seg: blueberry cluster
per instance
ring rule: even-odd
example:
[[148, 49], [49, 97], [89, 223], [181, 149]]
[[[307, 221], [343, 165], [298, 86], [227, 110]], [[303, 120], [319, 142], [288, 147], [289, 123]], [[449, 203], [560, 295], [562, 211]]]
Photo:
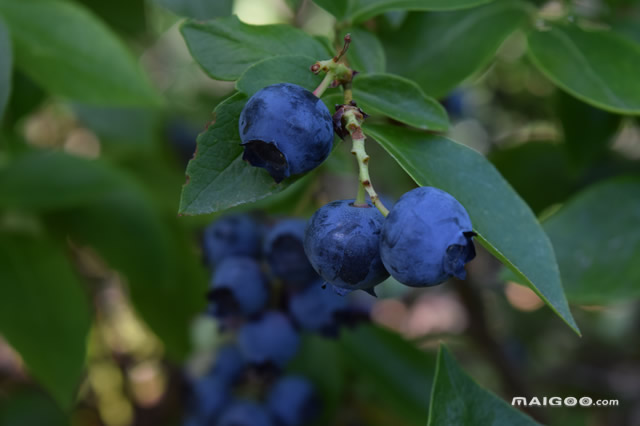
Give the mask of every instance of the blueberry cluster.
[[249, 215], [242, 214], [223, 217], [205, 229], [203, 241], [203, 251], [207, 262], [213, 270], [208, 296], [209, 302], [208, 313], [216, 318], [224, 334], [226, 343], [219, 350], [211, 368], [205, 376], [190, 381], [190, 395], [187, 425], [256, 426], [306, 426], [321, 411], [321, 401], [312, 383], [305, 377], [287, 373], [287, 366], [299, 350], [301, 333], [318, 333], [328, 337], [336, 336], [340, 326], [355, 319], [366, 319], [367, 314], [331, 289], [327, 288], [306, 257], [303, 245], [306, 221], [301, 219], [284, 219], [270, 226], [264, 226]]
[[311, 263], [320, 276], [342, 293], [360, 289], [373, 293], [373, 288], [390, 275], [403, 284], [414, 287], [436, 286], [453, 276], [463, 279], [467, 276], [464, 265], [475, 257], [475, 249], [471, 238], [476, 235], [472, 230], [471, 221], [464, 207], [450, 194], [433, 187], [419, 187], [403, 195], [393, 207], [386, 218], [370, 203], [357, 205], [354, 200], [334, 201], [320, 208], [312, 217], [306, 230], [304, 245], [306, 253]]
[[[334, 201], [322, 207], [314, 214], [304, 232], [304, 250], [313, 268], [307, 268], [307, 262], [302, 262], [303, 253], [289, 248], [293, 241], [267, 241], [272, 247], [277, 243], [280, 247], [267, 255], [273, 273], [281, 278], [307, 282], [314, 271], [341, 294], [360, 289], [375, 295], [373, 288], [391, 275], [398, 281], [413, 288], [437, 285], [454, 276], [464, 280], [466, 274], [464, 265], [475, 257], [475, 250], [472, 240], [474, 234], [469, 216], [463, 206], [449, 194], [434, 187], [421, 187], [404, 194], [386, 217], [370, 203], [351, 200]], [[243, 158], [253, 165], [265, 168], [277, 183], [293, 174], [303, 173], [313, 169], [326, 159], [331, 149], [333, 137], [332, 122], [341, 137], [346, 135], [345, 131], [354, 132], [359, 143], [364, 144], [364, 137], [358, 123], [367, 116], [352, 103], [340, 106], [332, 119], [326, 107], [315, 94], [299, 86], [291, 84], [276, 84], [264, 88], [249, 99], [240, 116], [239, 128], [244, 150]], [[299, 235], [303, 233], [304, 224], [282, 223], [280, 230]], [[354, 153], [358, 157], [360, 171], [366, 170], [368, 158], [361, 152], [359, 158], [354, 139]], [[262, 298], [262, 292], [254, 289], [252, 298]], [[372, 187], [368, 179], [362, 178], [361, 185]], [[227, 287], [218, 284], [216, 291], [228, 291]], [[351, 39], [345, 38], [344, 53]], [[348, 114], [351, 118], [345, 126], [343, 122]], [[238, 239], [249, 238], [248, 235], [238, 235]], [[246, 247], [246, 252], [255, 249]]]

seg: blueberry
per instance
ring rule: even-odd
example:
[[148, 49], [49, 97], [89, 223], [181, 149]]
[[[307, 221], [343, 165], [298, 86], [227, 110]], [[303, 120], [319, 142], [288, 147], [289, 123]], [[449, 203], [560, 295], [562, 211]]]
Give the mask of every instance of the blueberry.
[[293, 295], [289, 304], [289, 310], [294, 320], [302, 329], [312, 331], [319, 331], [328, 330], [336, 324], [335, 318], [338, 313], [347, 309], [347, 300], [328, 288], [323, 288], [321, 280], [303, 290]]
[[278, 422], [283, 426], [301, 426], [308, 425], [313, 418], [319, 413], [319, 402], [313, 384], [303, 377], [297, 376], [284, 376], [275, 383], [268, 396], [267, 405], [269, 409]]
[[463, 279], [467, 276], [464, 265], [475, 257], [475, 250], [472, 240], [474, 234], [469, 216], [463, 206], [450, 194], [433, 187], [421, 187], [404, 194], [394, 206], [387, 217], [382, 229], [380, 251], [384, 264], [395, 279], [408, 286], [419, 287], [436, 285], [453, 276]]
[[193, 383], [191, 388], [192, 394], [188, 405], [191, 419], [197, 419], [199, 424], [214, 424], [215, 420], [221, 413], [231, 400], [229, 389], [226, 383], [218, 377], [210, 376], [206, 376], [197, 380]]
[[239, 315], [244, 316], [254, 315], [262, 311], [268, 303], [268, 283], [262, 272], [258, 263], [253, 259], [246, 257], [228, 257], [218, 265], [212, 278], [210, 290], [208, 296], [213, 305], [211, 309], [214, 316], [222, 319]]
[[261, 247], [260, 246], [260, 227], [249, 215], [230, 215], [222, 218], [214, 222], [204, 230], [203, 249], [208, 262], [211, 266], [215, 266], [226, 257], [235, 256], [242, 256], [255, 257], [259, 256]]
[[247, 323], [240, 329], [238, 337], [239, 346], [245, 358], [252, 364], [262, 366], [273, 366], [277, 368], [282, 368], [296, 355], [299, 344], [299, 336], [290, 321], [283, 313], [272, 311], [264, 314], [260, 319]]
[[304, 286], [318, 279], [318, 275], [310, 264], [304, 251], [303, 243], [306, 221], [302, 219], [288, 219], [281, 221], [272, 228], [265, 237], [264, 252], [273, 275], [287, 283], [296, 286]]
[[379, 252], [379, 245], [380, 233], [384, 218], [380, 212], [369, 203], [364, 207], [353, 207], [353, 200], [343, 200], [329, 203], [317, 210], [310, 220], [306, 229], [304, 245], [306, 253], [311, 263], [320, 276], [329, 283], [338, 288], [347, 291], [361, 289], [373, 292], [372, 288], [387, 278], [389, 274], [382, 263]]
[[273, 424], [272, 420], [268, 411], [263, 405], [250, 401], [238, 400], [233, 403], [221, 416], [219, 423], [215, 423], [219, 426], [272, 426]]
[[283, 83], [266, 87], [253, 95], [242, 110], [239, 122], [240, 135], [244, 149], [243, 159], [248, 161], [253, 166], [265, 168], [277, 183], [292, 175], [308, 172], [322, 163], [328, 156], [332, 148], [333, 136], [332, 117], [324, 103], [311, 92], [294, 84]]
[[219, 349], [212, 369], [211, 370], [210, 375], [218, 378], [229, 385], [235, 384], [245, 371], [246, 363], [239, 348], [234, 344], [229, 344]]

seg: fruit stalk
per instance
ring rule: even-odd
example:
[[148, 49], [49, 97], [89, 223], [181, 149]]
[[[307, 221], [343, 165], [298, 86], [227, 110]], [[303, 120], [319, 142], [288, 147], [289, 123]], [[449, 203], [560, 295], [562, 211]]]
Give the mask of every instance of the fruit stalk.
[[328, 71], [325, 76], [319, 85], [313, 92], [314, 95], [319, 98], [322, 96], [331, 83], [335, 78], [334, 72]]
[[[355, 155], [357, 160], [359, 171], [359, 180], [360, 184], [368, 194], [375, 207], [386, 217], [389, 212], [380, 199], [374, 188], [369, 175], [368, 164], [370, 158], [365, 149], [365, 137], [361, 127], [361, 123], [363, 119], [362, 113], [353, 107], [347, 110], [344, 114], [344, 118], [346, 123], [346, 128], [350, 135], [352, 140], [352, 148], [351, 153]], [[356, 203], [361, 204], [360, 200], [356, 199]], [[360, 197], [361, 192], [359, 189], [358, 198]]]

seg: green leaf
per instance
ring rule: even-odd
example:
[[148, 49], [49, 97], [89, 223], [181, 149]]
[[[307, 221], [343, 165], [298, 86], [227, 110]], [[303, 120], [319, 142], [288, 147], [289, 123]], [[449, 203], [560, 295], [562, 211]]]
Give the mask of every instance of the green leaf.
[[531, 32], [528, 36], [529, 54], [534, 64], [555, 84], [572, 95], [596, 107], [623, 114], [640, 114], [640, 87], [637, 83], [640, 66], [640, 45], [608, 31], [587, 31], [572, 25], [554, 25], [543, 30]]
[[353, 27], [343, 33], [342, 38], [347, 33], [351, 33], [351, 43], [347, 54], [347, 58], [351, 67], [359, 72], [368, 73], [382, 73], [385, 71], [386, 59], [384, 49], [380, 41], [374, 33], [358, 27]]
[[525, 8], [519, 2], [497, 1], [487, 5], [473, 9], [452, 12], [411, 14], [399, 30], [382, 36], [386, 51], [388, 70], [416, 81], [426, 93], [436, 98], [443, 97], [464, 80], [491, 62], [496, 51], [506, 38], [526, 21], [528, 15]]
[[87, 202], [99, 200], [106, 195], [117, 191], [128, 183], [126, 178], [117, 170], [100, 161], [91, 161], [57, 152], [43, 151], [35, 151], [16, 158], [5, 168], [0, 168], [0, 206], [44, 210], [50, 210], [76, 206]]
[[186, 172], [188, 181], [183, 188], [180, 204], [179, 213], [189, 215], [204, 214], [224, 210], [242, 204], [256, 201], [281, 191], [297, 180], [298, 177], [289, 178], [277, 185], [265, 169], [251, 166], [241, 158], [243, 151], [239, 134], [238, 123], [240, 114], [247, 100], [246, 94], [237, 93], [220, 104], [215, 111], [216, 116], [215, 123], [209, 126], [207, 130], [197, 137], [197, 152], [195, 158], [190, 161]]
[[[534, 213], [538, 214], [551, 205], [562, 202], [572, 193], [576, 184], [574, 177], [569, 170], [567, 156], [563, 148], [562, 144], [545, 141], [532, 141], [493, 152], [489, 156], [490, 160], [502, 175], [531, 208]], [[539, 166], [544, 163], [544, 167]]]
[[147, 30], [147, 8], [145, 0], [111, 0], [107, 2], [100, 0], [79, 0], [79, 2], [88, 8], [113, 29], [122, 33], [129, 37], [135, 37], [143, 35]]
[[89, 299], [65, 255], [66, 246], [41, 235], [37, 236], [4, 233], [0, 235], [0, 332], [21, 355], [31, 373], [54, 397], [65, 408], [71, 407], [83, 370], [86, 347], [86, 339], [90, 325]]
[[569, 201], [558, 211], [546, 220], [543, 225], [554, 246], [567, 296], [573, 303], [590, 304], [601, 304], [640, 298], [640, 208], [640, 177], [613, 178], [587, 188]]
[[154, 0], [154, 2], [170, 10], [178, 15], [203, 20], [220, 17], [229, 16], [232, 14], [233, 4], [233, 0]]
[[12, 70], [13, 66], [12, 62], [13, 58], [9, 33], [5, 23], [0, 16], [0, 57], [3, 58], [0, 64], [0, 121], [1, 123], [4, 116], [5, 109], [8, 103], [11, 91], [12, 77]]
[[58, 229], [78, 243], [90, 246], [100, 254], [110, 266], [122, 273], [129, 287], [133, 304], [144, 320], [162, 341], [169, 356], [179, 362], [189, 353], [190, 345], [188, 329], [193, 319], [205, 306], [206, 276], [195, 250], [184, 237], [185, 233], [168, 224], [159, 214], [144, 192], [140, 191], [132, 184], [118, 193], [105, 196], [97, 201], [69, 210], [64, 210], [47, 216], [47, 222], [54, 229]]
[[552, 245], [533, 213], [495, 168], [479, 153], [463, 145], [454, 142], [444, 137], [387, 125], [370, 125], [364, 128], [366, 134], [376, 139], [419, 185], [437, 187], [448, 192], [461, 202], [470, 215], [475, 231], [479, 234], [476, 239], [536, 292], [546, 304], [579, 334], [578, 328], [571, 314], [564, 293]]
[[206, 278], [194, 249], [186, 238], [186, 233], [176, 228], [174, 214], [164, 219], [147, 193], [136, 180], [99, 160], [88, 160], [56, 152], [31, 152], [13, 160], [7, 168], [0, 170], [0, 205], [12, 208], [38, 210], [44, 213], [47, 224], [63, 238], [70, 237], [79, 243], [92, 246], [114, 269], [119, 270], [127, 280], [133, 302], [142, 317], [165, 344], [166, 351], [174, 359], [180, 360], [189, 350], [188, 326], [193, 317], [203, 308]]
[[442, 425], [487, 426], [532, 426], [539, 425], [538, 423], [491, 392], [481, 387], [459, 367], [455, 360], [446, 347], [441, 344], [437, 360], [436, 375], [432, 392], [428, 426]]
[[236, 83], [236, 89], [250, 96], [265, 87], [274, 84], [286, 82], [296, 84], [312, 91], [319, 85], [323, 77], [322, 75], [315, 75], [310, 71], [310, 67], [317, 61], [312, 58], [307, 56], [294, 55], [296, 56], [282, 56], [267, 58], [253, 65], [247, 69]]
[[494, 0], [349, 0], [349, 6], [347, 14], [347, 19], [354, 23], [363, 22], [375, 16], [389, 11], [400, 10], [431, 11], [441, 11], [471, 8], [490, 2]]
[[59, 426], [69, 426], [69, 421], [68, 417], [59, 405], [41, 391], [25, 387], [18, 390], [12, 390], [3, 396], [3, 400], [0, 403], [0, 423], [4, 426], [21, 426], [36, 425]]
[[422, 351], [396, 333], [377, 327], [367, 325], [359, 327], [353, 330], [343, 329], [340, 340], [346, 354], [345, 359], [349, 362], [354, 373], [368, 384], [368, 388], [372, 389], [404, 418], [414, 424], [423, 424], [428, 415], [430, 391], [434, 375], [435, 359], [433, 355]]
[[155, 105], [159, 103], [159, 97], [133, 56], [108, 28], [86, 9], [72, 2], [66, 1], [32, 0], [27, 2], [19, 0], [2, 0], [0, 4], [0, 12], [10, 29], [14, 44], [16, 65], [37, 82], [52, 93], [86, 103], [106, 105]]
[[254, 26], [243, 23], [235, 16], [205, 22], [187, 21], [182, 25], [181, 30], [191, 54], [194, 58], [211, 77], [220, 80], [236, 80], [251, 65], [264, 59], [276, 56], [299, 54], [307, 55], [317, 60], [323, 60], [332, 55], [321, 42], [298, 29], [282, 24], [274, 25]]
[[622, 117], [593, 107], [559, 90], [556, 99], [557, 115], [562, 126], [564, 147], [568, 154], [572, 164], [579, 169], [594, 164], [606, 156], [609, 147], [615, 133], [620, 126]]
[[158, 137], [159, 123], [159, 115], [156, 109], [132, 108], [99, 107], [76, 103], [71, 106], [75, 116], [82, 124], [93, 131], [99, 138], [103, 146], [119, 145], [134, 150], [152, 150]]
[[374, 112], [385, 115], [395, 120], [424, 130], [441, 131], [446, 131], [449, 124], [447, 114], [444, 108], [440, 103], [424, 94], [418, 85], [410, 80], [391, 74], [369, 74], [356, 76], [353, 85], [353, 93], [354, 99], [365, 112]]
[[339, 21], [346, 15], [349, 4], [351, 0], [313, 0], [314, 4], [315, 3], [338, 19]]
[[[331, 424], [336, 412], [342, 404], [345, 385], [345, 367], [340, 344], [336, 339], [327, 338], [311, 334], [303, 334], [299, 351], [287, 368], [289, 373], [301, 375], [311, 380], [321, 396], [323, 409], [321, 418], [316, 420], [313, 424], [324, 425]], [[326, 368], [328, 364], [332, 368]]]

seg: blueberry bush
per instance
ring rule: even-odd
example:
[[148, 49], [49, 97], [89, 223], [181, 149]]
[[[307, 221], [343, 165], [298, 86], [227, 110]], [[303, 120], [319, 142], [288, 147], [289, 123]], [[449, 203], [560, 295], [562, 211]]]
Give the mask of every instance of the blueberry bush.
[[211, 426], [640, 425], [640, 120], [640, 0], [0, 0], [0, 425]]

